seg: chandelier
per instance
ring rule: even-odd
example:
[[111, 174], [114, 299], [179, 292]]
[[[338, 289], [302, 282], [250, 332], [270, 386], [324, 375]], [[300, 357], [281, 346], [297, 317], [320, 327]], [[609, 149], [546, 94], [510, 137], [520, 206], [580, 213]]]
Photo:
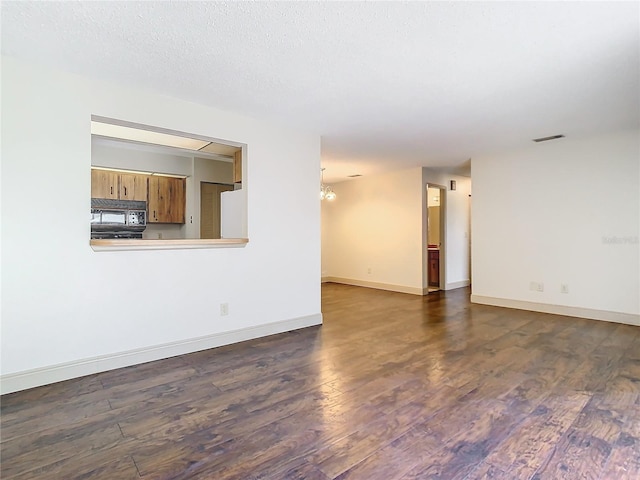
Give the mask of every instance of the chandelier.
[[324, 185], [324, 176], [323, 178], [325, 168], [321, 168], [321, 182], [320, 199], [322, 200], [326, 199], [330, 201], [334, 200], [336, 198], [336, 194], [332, 189], [332, 187]]

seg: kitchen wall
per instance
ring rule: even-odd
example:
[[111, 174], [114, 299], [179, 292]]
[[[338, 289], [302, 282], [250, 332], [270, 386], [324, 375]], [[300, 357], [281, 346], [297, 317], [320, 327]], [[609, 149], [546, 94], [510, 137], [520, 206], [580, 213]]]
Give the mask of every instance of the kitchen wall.
[[[54, 381], [320, 323], [320, 209], [318, 200], [320, 135], [301, 132], [267, 121], [262, 121], [149, 92], [72, 75], [2, 57], [2, 232], [2, 289], [1, 382], [3, 393]], [[248, 144], [249, 155], [243, 183], [247, 198], [249, 244], [242, 248], [100, 252], [93, 251], [89, 244], [89, 214], [91, 150], [90, 124], [91, 114]], [[222, 302], [229, 304], [229, 316], [219, 315]], [[34, 220], [25, 222], [25, 212]]]
[[354, 179], [332, 185], [337, 195], [336, 201], [322, 201], [322, 265], [323, 279], [410, 293], [422, 294], [427, 286], [426, 267], [426, 184], [430, 182], [445, 185], [451, 179], [458, 179], [458, 191], [446, 193], [447, 222], [445, 234], [450, 245], [445, 266], [445, 289], [455, 288], [469, 284], [468, 205], [468, 193], [471, 181], [467, 178], [442, 174], [428, 169], [415, 168]]
[[[638, 241], [640, 216], [640, 149], [639, 132], [635, 130], [609, 134], [591, 138], [567, 138], [533, 145], [528, 148], [505, 154], [472, 159], [473, 193], [473, 300], [478, 302], [639, 324], [640, 302], [640, 246]], [[561, 285], [566, 285], [569, 293], [561, 293]], [[541, 283], [543, 291], [531, 290]]]
[[193, 156], [186, 153], [168, 153], [164, 147], [139, 145], [92, 137], [91, 142], [91, 166], [104, 167], [180, 175], [192, 175]]

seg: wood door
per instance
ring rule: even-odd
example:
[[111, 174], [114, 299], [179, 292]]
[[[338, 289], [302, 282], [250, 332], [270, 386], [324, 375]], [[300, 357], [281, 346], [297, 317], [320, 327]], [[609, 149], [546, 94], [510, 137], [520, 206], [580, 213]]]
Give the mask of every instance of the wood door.
[[185, 223], [185, 179], [173, 177], [155, 176], [151, 175], [149, 179], [148, 223]]
[[200, 239], [217, 239], [221, 238], [221, 209], [220, 194], [225, 191], [229, 191], [234, 189], [233, 185], [217, 184], [201, 182], [200, 209]]
[[91, 171], [91, 197], [95, 198], [118, 199], [118, 174], [115, 172], [107, 170], [93, 169]]
[[119, 191], [120, 195], [119, 198], [125, 200], [132, 200], [147, 201], [147, 180], [148, 176], [140, 174], [131, 174], [121, 173], [120, 176]]

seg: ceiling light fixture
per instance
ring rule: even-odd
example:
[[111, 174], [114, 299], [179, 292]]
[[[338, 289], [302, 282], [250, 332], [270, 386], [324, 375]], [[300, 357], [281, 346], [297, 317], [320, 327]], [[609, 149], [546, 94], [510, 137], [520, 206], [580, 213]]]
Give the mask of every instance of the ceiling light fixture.
[[332, 189], [330, 186], [325, 186], [324, 183], [324, 176], [323, 178], [325, 168], [321, 168], [321, 182], [320, 199], [322, 200], [326, 199], [330, 201], [334, 200], [336, 198], [336, 194]]
[[148, 130], [118, 125], [99, 122], [91, 120], [91, 134], [106, 137], [133, 141], [150, 144], [160, 145], [196, 151], [208, 146], [212, 142], [202, 140], [174, 135]]

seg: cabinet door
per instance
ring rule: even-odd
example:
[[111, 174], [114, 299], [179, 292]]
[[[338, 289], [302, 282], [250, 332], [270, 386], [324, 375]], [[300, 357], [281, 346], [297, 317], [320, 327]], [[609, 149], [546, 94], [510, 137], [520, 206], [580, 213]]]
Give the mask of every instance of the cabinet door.
[[139, 174], [126, 174], [122, 173], [120, 176], [119, 192], [120, 194], [119, 198], [125, 200], [132, 200], [147, 201], [147, 176]]
[[118, 199], [118, 173], [106, 170], [92, 169], [91, 172], [91, 197], [94, 198]]
[[242, 151], [240, 150], [235, 152], [233, 166], [234, 170], [233, 175], [233, 183], [242, 183]]
[[439, 252], [435, 251], [428, 251], [428, 262], [429, 268], [428, 277], [429, 285], [434, 286], [439, 286]]
[[164, 213], [167, 208], [167, 198], [163, 195], [164, 189], [161, 190], [161, 179], [165, 177], [150, 176], [148, 182], [148, 210], [147, 223], [163, 223], [163, 219], [165, 218]]
[[169, 215], [170, 223], [174, 223], [185, 224], [185, 205], [186, 201], [185, 188], [185, 179], [181, 178], [168, 178], [169, 208]]
[[185, 180], [181, 178], [157, 176], [151, 176], [149, 179], [148, 223], [185, 223]]

